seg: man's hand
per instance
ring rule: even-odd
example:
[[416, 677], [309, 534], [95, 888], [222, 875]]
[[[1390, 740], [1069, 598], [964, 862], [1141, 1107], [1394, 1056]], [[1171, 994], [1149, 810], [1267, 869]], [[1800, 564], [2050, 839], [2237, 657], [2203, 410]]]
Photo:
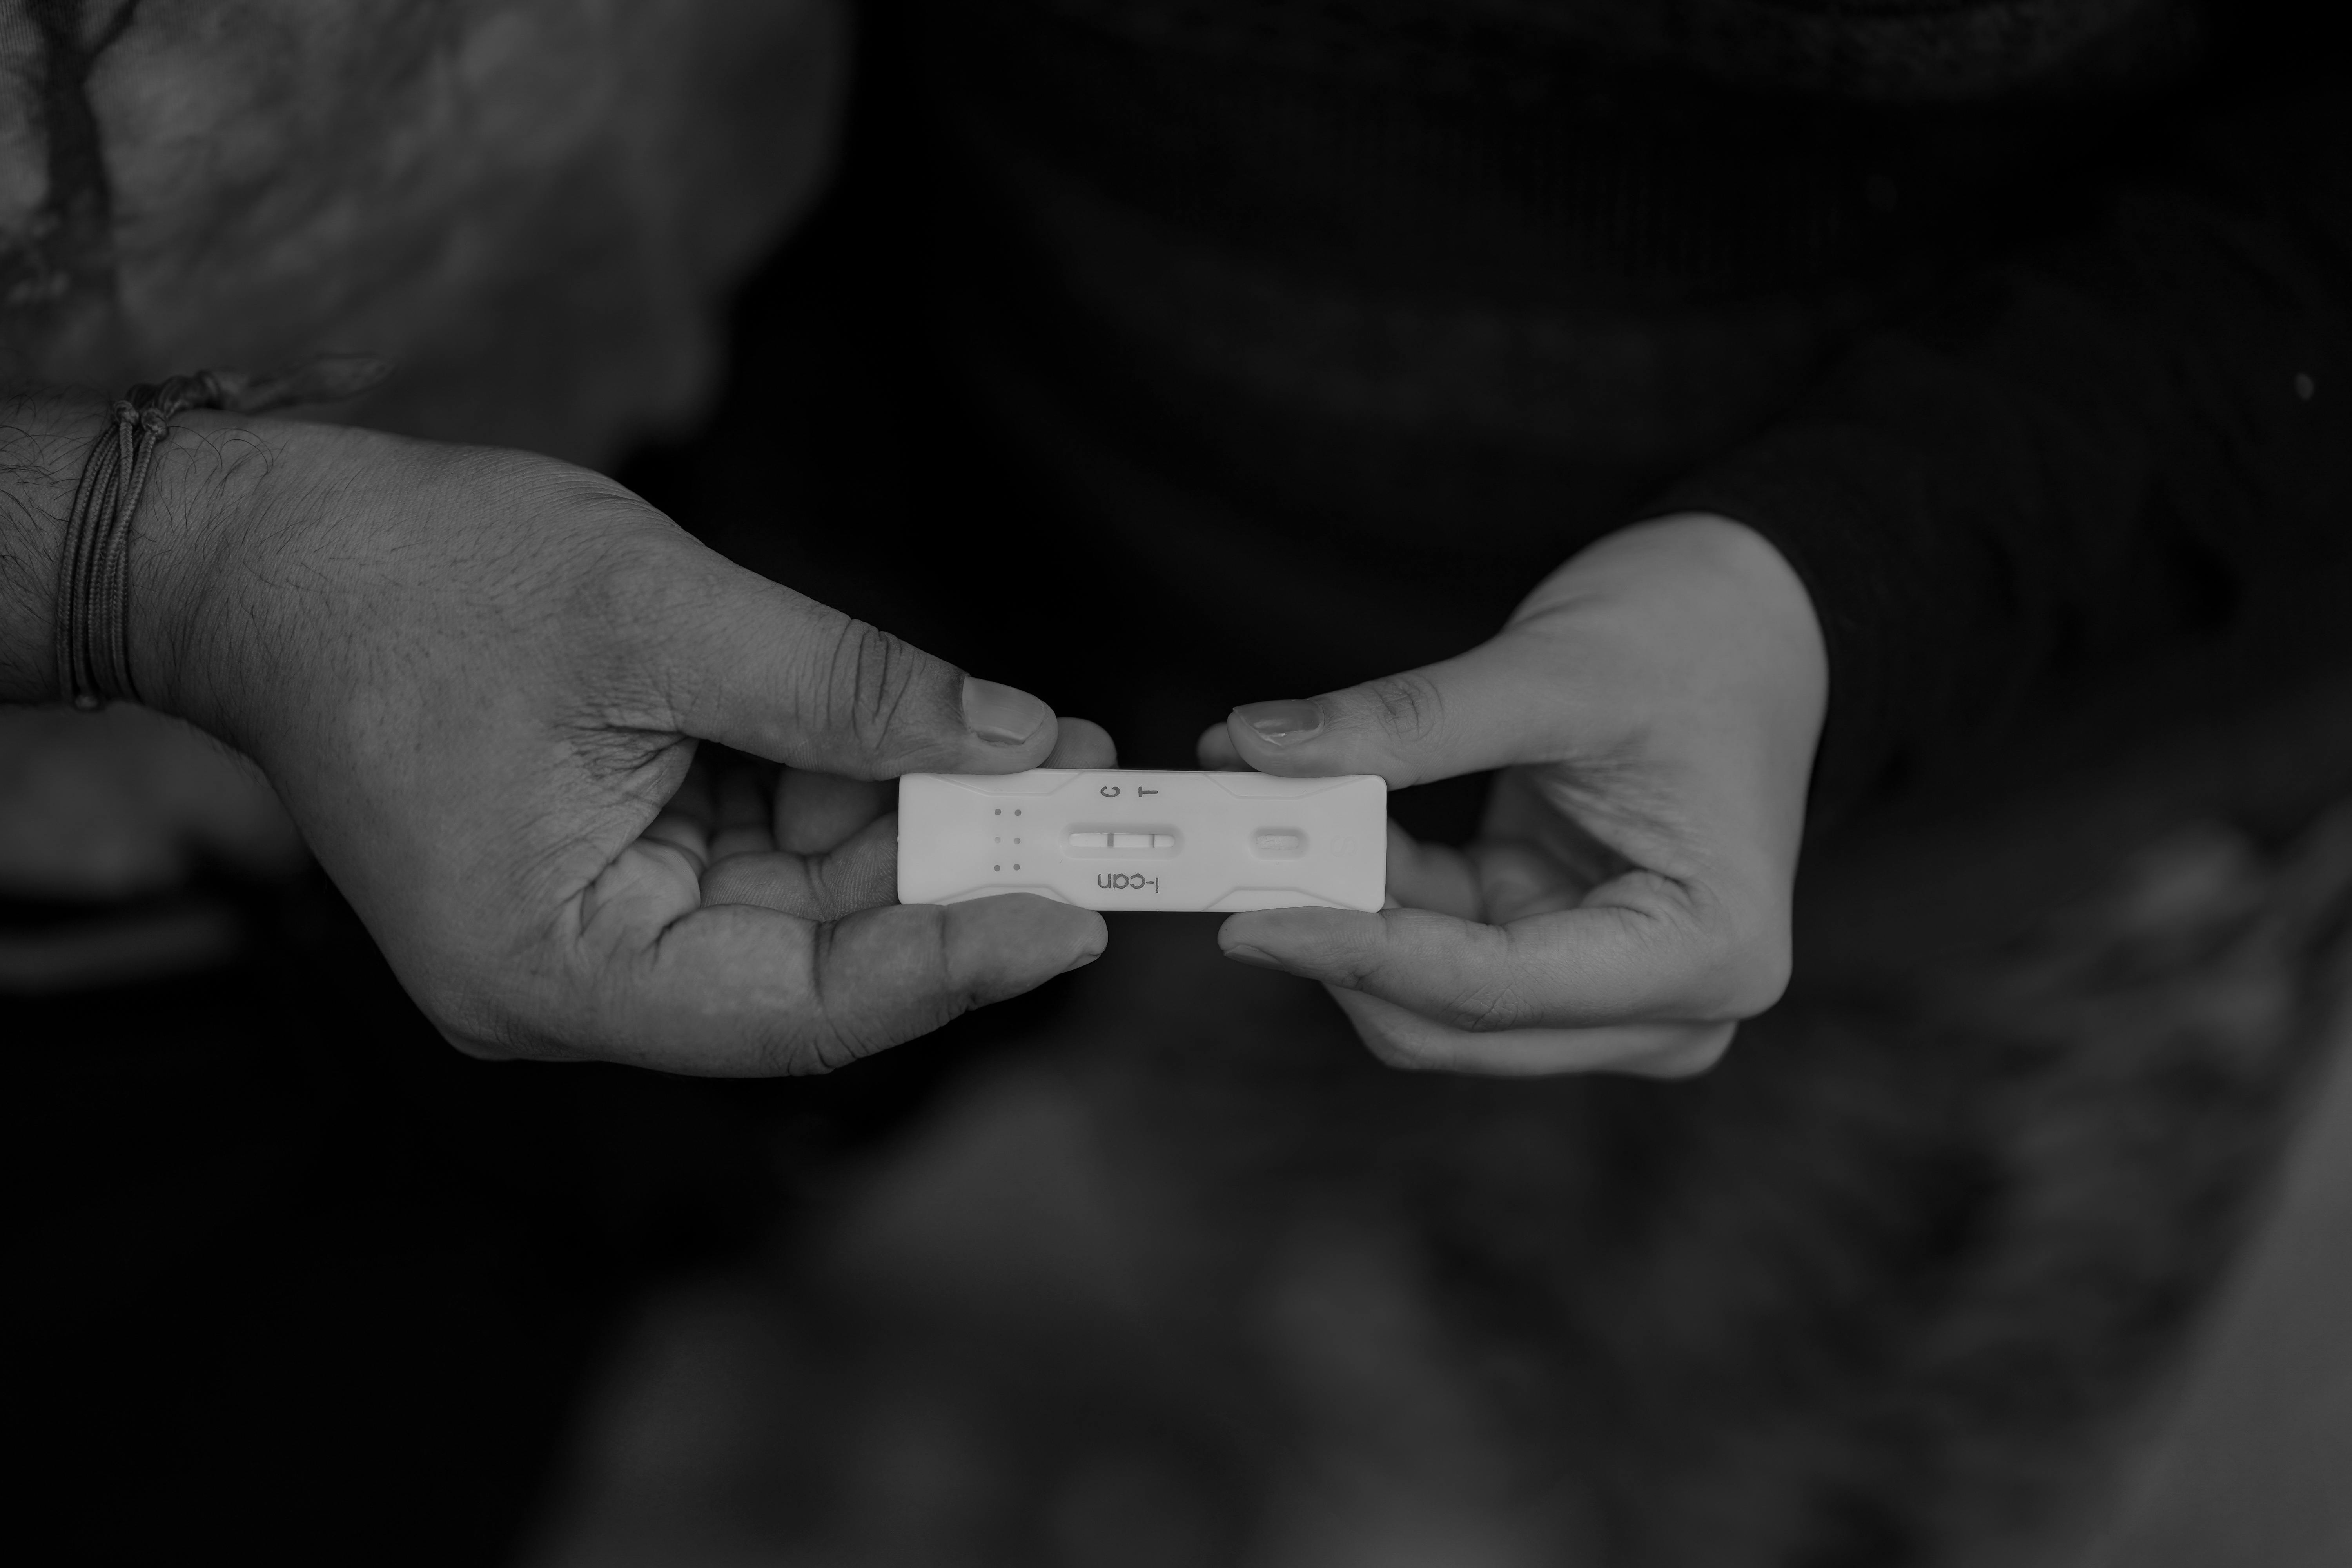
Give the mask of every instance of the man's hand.
[[1203, 764], [1303, 775], [1376, 772], [1396, 788], [1485, 769], [1500, 769], [1480, 837], [1465, 849], [1420, 845], [1391, 827], [1390, 907], [1377, 915], [1306, 909], [1235, 915], [1219, 935], [1228, 956], [1324, 981], [1377, 1055], [1395, 1065], [1512, 1075], [1609, 1068], [1663, 1077], [1697, 1073], [1719, 1059], [1738, 1022], [1778, 1000], [1790, 968], [1790, 905], [1810, 770], [1827, 699], [1827, 658], [1808, 596], [1786, 561], [1751, 529], [1717, 517], [1684, 516], [1635, 526], [1600, 541], [1548, 578], [1494, 640], [1444, 663], [1308, 700], [1252, 704], [1202, 737]]
[[187, 523], [134, 549], [134, 662], [146, 698], [227, 740], [257, 761], [420, 1005], [453, 1042], [479, 1055], [588, 1056], [703, 1074], [820, 1071], [891, 1045], [1091, 960], [1107, 941], [1098, 915], [1025, 896], [939, 908], [896, 906], [889, 786], [877, 783], [913, 770], [992, 772], [1112, 762], [1107, 737], [1018, 690], [986, 682], [722, 560], [616, 484], [551, 460], [316, 426], [189, 422], [178, 456], [246, 502], [213, 523]]

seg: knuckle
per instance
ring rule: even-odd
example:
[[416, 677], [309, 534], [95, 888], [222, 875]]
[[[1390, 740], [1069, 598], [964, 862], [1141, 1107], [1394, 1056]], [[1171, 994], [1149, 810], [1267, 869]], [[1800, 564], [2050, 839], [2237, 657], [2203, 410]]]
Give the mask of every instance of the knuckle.
[[823, 710], [830, 725], [854, 734], [862, 743], [875, 743], [892, 731], [915, 695], [921, 665], [909, 647], [887, 631], [863, 621], [845, 616], [837, 628], [828, 656], [822, 695]]
[[829, 922], [816, 927], [811, 958], [809, 1005], [800, 1027], [794, 1030], [777, 1069], [795, 1076], [829, 1074], [879, 1047], [851, 1023], [829, 978], [835, 966], [838, 927]]
[[1470, 1033], [1486, 1033], [1516, 1026], [1523, 1021], [1523, 1009], [1517, 994], [1507, 987], [1487, 986], [1469, 991], [1449, 1000], [1440, 1021], [1454, 1028]]
[[791, 1051], [785, 1071], [792, 1076], [821, 1076], [833, 1073], [881, 1047], [864, 1039], [857, 1032], [845, 1028], [839, 1020], [821, 1014]]
[[1697, 1015], [1720, 1024], [1751, 1017], [1775, 1005], [1787, 990], [1793, 966], [1791, 934], [1787, 918], [1753, 912], [1702, 898], [1685, 930], [1691, 953], [1683, 987], [1683, 1002]]
[[1727, 1057], [1738, 1026], [1727, 1023], [1709, 1027], [1686, 1044], [1650, 1062], [1635, 1065], [1633, 1069], [1642, 1076], [1666, 1080], [1685, 1080], [1702, 1076], [1717, 1068]]
[[841, 871], [833, 856], [819, 854], [802, 862], [802, 875], [811, 918], [830, 921], [851, 904], [843, 895]]
[[1443, 721], [1443, 699], [1436, 684], [1417, 670], [1385, 677], [1369, 683], [1364, 689], [1371, 715], [1381, 728], [1400, 742], [1412, 743], [1425, 741], [1439, 731]]
[[577, 536], [563, 550], [550, 549], [544, 561], [526, 564], [509, 614], [530, 616], [533, 642], [559, 652], [572, 671], [588, 678], [573, 684], [596, 694], [592, 718], [625, 724], [643, 722], [646, 714], [694, 705], [710, 685], [710, 673], [693, 658], [678, 657], [677, 629], [707, 624], [724, 604], [721, 584], [694, 556], [682, 552], [668, 529], [630, 524]]
[[1777, 1004], [1788, 989], [1793, 968], [1792, 946], [1786, 928], [1734, 931], [1723, 943], [1716, 959], [1715, 1011], [1719, 1019], [1735, 1020], [1754, 1016]]
[[1529, 992], [1532, 986], [1539, 995], [1545, 972], [1538, 953], [1522, 946], [1520, 937], [1509, 929], [1483, 928], [1476, 932], [1477, 961], [1466, 966], [1472, 970], [1437, 1012], [1437, 1021], [1462, 1032], [1483, 1033], [1524, 1026], [1538, 1011]]
[[842, 921], [827, 921], [815, 927], [805, 1026], [801, 1031], [793, 1072], [827, 1073], [939, 1027], [975, 1006], [994, 999], [957, 957], [955, 923], [943, 907], [926, 910], [925, 936], [907, 942], [895, 961], [879, 970], [867, 961], [874, 957], [871, 931], [861, 940]]
[[592, 601], [589, 607], [636, 616], [662, 613], [681, 589], [698, 596], [704, 587], [698, 574], [681, 573], [680, 532], [667, 519], [598, 475], [563, 475], [547, 482], [533, 510], [545, 522], [506, 564], [514, 574], [541, 574], [552, 581], [570, 574], [572, 592]]

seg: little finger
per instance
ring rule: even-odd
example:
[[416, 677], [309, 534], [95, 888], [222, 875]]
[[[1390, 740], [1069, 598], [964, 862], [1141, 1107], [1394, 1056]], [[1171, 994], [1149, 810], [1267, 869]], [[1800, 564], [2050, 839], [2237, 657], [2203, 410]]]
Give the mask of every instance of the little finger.
[[1380, 998], [1338, 987], [1327, 987], [1377, 1058], [1394, 1068], [1493, 1076], [1527, 1077], [1606, 1071], [1664, 1079], [1693, 1077], [1717, 1065], [1727, 1048], [1738, 1026], [1729, 1023], [1645, 1024], [1577, 1029], [1530, 1028], [1473, 1032], [1452, 1028]]

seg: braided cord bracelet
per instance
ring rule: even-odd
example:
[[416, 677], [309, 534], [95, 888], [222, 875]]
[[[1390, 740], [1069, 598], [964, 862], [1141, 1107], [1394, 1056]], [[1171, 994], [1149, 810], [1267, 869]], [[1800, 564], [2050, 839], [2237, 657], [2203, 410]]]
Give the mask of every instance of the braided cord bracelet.
[[78, 483], [60, 556], [55, 627], [55, 654], [62, 700], [87, 712], [116, 700], [140, 701], [129, 657], [129, 552], [136, 510], [152, 471], [155, 453], [173, 417], [194, 408], [256, 414], [297, 405], [336, 401], [358, 395], [388, 374], [391, 362], [371, 356], [322, 356], [285, 371], [258, 375], [232, 371], [206, 371], [134, 387], [113, 405], [109, 427], [98, 437]]

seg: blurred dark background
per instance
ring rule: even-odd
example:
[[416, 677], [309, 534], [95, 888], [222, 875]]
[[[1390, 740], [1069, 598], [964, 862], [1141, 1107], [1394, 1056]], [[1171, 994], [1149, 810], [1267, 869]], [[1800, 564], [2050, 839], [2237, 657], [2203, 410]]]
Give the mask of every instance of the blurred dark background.
[[[1444, 1368], [1391, 1270], [1386, 1217], [1312, 1227], [1260, 1331], [1312, 1420], [1276, 1434], [1247, 1391], [1212, 1390], [1218, 1332], [1185, 1321], [1219, 1300], [1223, 1219], [1276, 1205], [1240, 1155], [1234, 1190], [1154, 1227], [1143, 1199], [1086, 1209], [1109, 1178], [1068, 1128], [1072, 1103], [1118, 1096], [1084, 1074], [1108, 1011], [1208, 938], [1204, 921], [1125, 921], [1085, 988], [1052, 986], [824, 1079], [710, 1084], [609, 1068], [481, 1064], [451, 1052], [414, 1012], [339, 897], [315, 875], [292, 886], [220, 884], [247, 935], [229, 968], [102, 992], [0, 999], [26, 1218], [17, 1411], [32, 1520], [65, 1561], [149, 1562], [217, 1540], [250, 1557], [486, 1563], [789, 1560], [829, 1509], [882, 1518], [996, 1519], [1020, 1510], [953, 1495], [1000, 1473], [939, 1434], [1001, 1449], [1042, 1500], [986, 1544], [1003, 1561], [1188, 1564], [1328, 1561], [1269, 1531], [1265, 1477], [1346, 1470], [1326, 1493], [1358, 1502], [1423, 1479], [1463, 1510], [1401, 1514], [1397, 1563], [1570, 1561], [1526, 1543], [1577, 1536], [1557, 1521], [1513, 1534], [1524, 1496], [1485, 1491], [1495, 1437], [1423, 1363]], [[969, 355], [970, 297], [990, 291], [964, 185], [940, 164], [933, 100], [897, 31], [866, 30], [839, 162], [824, 200], [734, 300], [725, 391], [698, 434], [635, 455], [622, 479], [734, 559], [1111, 730], [1129, 764], [1187, 766], [1194, 736], [1234, 701], [1327, 689], [1365, 674], [1278, 619], [1237, 624], [1128, 531], [1104, 532], [1013, 453]], [[1997, 1106], [2074, 1096], [2078, 1146], [2127, 1122], [2136, 1170], [2175, 1170], [2198, 1247], [2234, 1232], [2260, 1149], [2191, 1147], [2176, 1100], [2235, 1093], [2273, 1117], [2280, 1083], [2231, 1078], [2184, 1049], [2166, 1093], [2112, 1116], [2120, 1079], [2033, 1078], [2042, 1059], [1951, 999], [1897, 995], [1867, 962], [1832, 963], [1747, 1063], [1668, 1112], [1654, 1085], [1524, 1090], [1534, 1111], [1499, 1122], [1497, 1163], [1542, 1177], [1550, 1138], [1608, 1146], [1628, 1190], [1657, 1185], [1672, 1148], [1753, 1203], [1729, 1219], [1669, 1191], [1594, 1244], [1597, 1254], [1649, 1224], [1752, 1268], [1629, 1277], [1619, 1318], [1594, 1308], [1595, 1363], [1633, 1385], [1653, 1340], [1680, 1333], [1734, 1371], [1663, 1382], [1704, 1436], [1708, 1402], [1790, 1384], [1958, 1276], [2000, 1175], [1965, 1146]], [[1842, 864], [1876, 871], [1820, 945], [1831, 960], [2046, 896], [1985, 860], [2095, 855], [2115, 797], [2090, 786], [2043, 808], [2036, 834], [1948, 828], [1895, 875], [1864, 837]], [[2180, 951], [2227, 951], [2275, 842], [2187, 839], [2150, 863], [2138, 902], [2104, 906], [2063, 994], [2181, 969]], [[1270, 1034], [1303, 1019], [1291, 1122], [1244, 1117], [1229, 1081], [1168, 1113], [1218, 1158], [1217, 1136], [1307, 1144], [1318, 1115], [1403, 1128], [1412, 1095], [1330, 1046], [1318, 996], [1265, 990]], [[1767, 1246], [1819, 1190], [1771, 1173], [1834, 1147], [1929, 1171], [1942, 1206], [1915, 1222], [1853, 1196], [1840, 1215], [1910, 1261], [1886, 1308], [1844, 1233]], [[1188, 1261], [1127, 1341], [1022, 1318], [1148, 1227]], [[1930, 1495], [1942, 1472], [1877, 1473], [1864, 1451], [1810, 1563], [1924, 1561], [1932, 1553], [1885, 1495]], [[1771, 1464], [1750, 1450], [1710, 1468], [1721, 1490], [1671, 1491], [1667, 1460], [1564, 1447], [1542, 1464], [1611, 1473], [1622, 1490], [1740, 1524]], [[1747, 1343], [1692, 1308], [1802, 1277], [1832, 1304]], [[2125, 1058], [2222, 992], [2184, 981], [2083, 1024]], [[1485, 785], [1474, 777], [1400, 795], [1397, 816], [1423, 837], [1466, 837]], [[1403, 1133], [1318, 1154], [1439, 1189]], [[1911, 1407], [1854, 1417], [1862, 1432], [1966, 1423], [1966, 1402], [1908, 1386]], [[873, 1562], [979, 1561], [980, 1546], [915, 1533], [867, 1542]], [[2196, 1306], [2153, 1265], [2128, 1286], [2169, 1329]], [[1870, 1094], [1907, 1070], [1932, 1089], [1918, 1121], [1881, 1113]], [[1484, 1086], [1428, 1092], [1437, 1127], [1500, 1101]], [[675, 1491], [630, 1525], [628, 1478], [657, 1472]], [[2309, 1316], [2342, 1282], [2301, 1276], [2276, 1289]], [[1619, 1219], [1608, 1195], [1577, 1191], [1559, 1212]], [[2063, 1343], [2095, 1345], [2111, 1321], [2085, 1310]], [[1499, 1364], [1516, 1343], [1499, 1328], [1464, 1353]], [[1183, 1040], [1176, 1047], [1247, 1058], [1252, 1039]], [[842, 1499], [876, 1474], [898, 1478], [906, 1495]], [[1126, 1104], [1103, 1121], [1131, 1132], [1163, 1108]], [[1081, 1213], [1017, 1184], [1039, 1170]], [[2263, 1561], [2318, 1563], [2308, 1538]], [[2222, 1411], [2221, 1445], [2261, 1415]], [[1707, 1141], [1745, 1114], [1753, 1142]], [[923, 1384], [964, 1423], [926, 1415]], [[2179, 752], [2232, 751], [2223, 731]]]

